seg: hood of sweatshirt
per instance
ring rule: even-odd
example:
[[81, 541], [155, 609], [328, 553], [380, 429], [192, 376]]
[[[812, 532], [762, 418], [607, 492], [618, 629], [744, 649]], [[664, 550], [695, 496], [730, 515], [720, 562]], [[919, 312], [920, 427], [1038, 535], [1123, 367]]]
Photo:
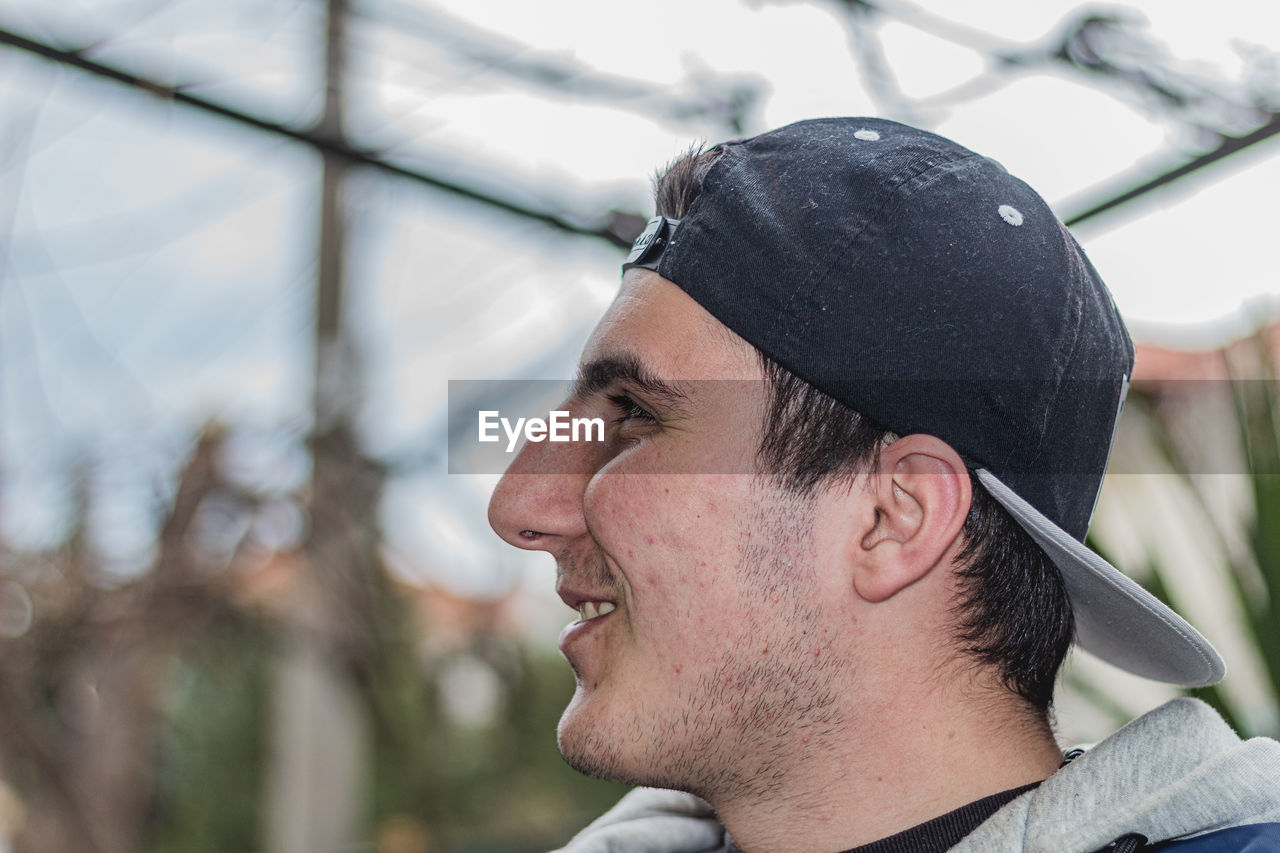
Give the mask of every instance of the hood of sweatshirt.
[[[951, 849], [953, 853], [1093, 853], [1125, 834], [1140, 833], [1153, 843], [1198, 835], [1245, 824], [1280, 822], [1280, 743], [1263, 737], [1243, 742], [1207, 704], [1185, 697], [1171, 701], [1127, 725], [1049, 777], [1041, 785], [1010, 802]], [[691, 853], [724, 849], [724, 832], [707, 803], [684, 793], [639, 788], [626, 795], [620, 803], [577, 835], [560, 853]]]
[[1194, 699], [1176, 699], [1133, 721], [1044, 781], [1039, 787], [1013, 800], [952, 848], [953, 853], [994, 853], [998, 851], [1025, 851], [1029, 853], [1092, 853], [1127, 833], [1139, 833], [1153, 843], [1198, 835], [1239, 825], [1280, 821], [1280, 742], [1263, 738], [1242, 741], [1209, 706]]

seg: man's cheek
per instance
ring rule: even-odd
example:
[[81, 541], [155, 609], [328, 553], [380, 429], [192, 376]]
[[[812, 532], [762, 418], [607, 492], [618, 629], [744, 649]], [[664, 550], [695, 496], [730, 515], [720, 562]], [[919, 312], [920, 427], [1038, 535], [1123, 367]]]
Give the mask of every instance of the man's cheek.
[[588, 484], [583, 497], [583, 510], [589, 527], [599, 543], [617, 559], [636, 558], [642, 545], [650, 548], [659, 545], [671, 511], [670, 502], [663, 500], [663, 490], [657, 481], [666, 479], [656, 475], [620, 473], [599, 473]]

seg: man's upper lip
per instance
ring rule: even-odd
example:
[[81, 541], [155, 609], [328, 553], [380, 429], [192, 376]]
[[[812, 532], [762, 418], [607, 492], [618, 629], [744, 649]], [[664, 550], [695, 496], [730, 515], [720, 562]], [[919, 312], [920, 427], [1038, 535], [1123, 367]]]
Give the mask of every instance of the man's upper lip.
[[571, 608], [576, 610], [584, 602], [614, 601], [613, 595], [602, 592], [598, 593], [586, 590], [573, 588], [562, 585], [557, 585], [557, 593], [564, 603]]

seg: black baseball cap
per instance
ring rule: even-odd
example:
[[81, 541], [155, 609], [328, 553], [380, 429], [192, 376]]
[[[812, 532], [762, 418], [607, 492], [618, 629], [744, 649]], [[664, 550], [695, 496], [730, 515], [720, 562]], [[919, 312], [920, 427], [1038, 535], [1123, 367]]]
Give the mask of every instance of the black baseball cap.
[[1142, 677], [1188, 686], [1213, 685], [1225, 674], [1224, 662], [1208, 641], [1173, 611], [1082, 543], [1097, 500], [1134, 360], [1134, 347], [1106, 287], [1074, 238], [1035, 191], [995, 162], [938, 135], [880, 118], [829, 118], [799, 122], [755, 137], [723, 143], [684, 219], [653, 218], [623, 265], [650, 269], [679, 286], [725, 325], [802, 379], [897, 434], [934, 434], [955, 448], [988, 491], [1046, 552], [1062, 574], [1072, 603], [1081, 647]]

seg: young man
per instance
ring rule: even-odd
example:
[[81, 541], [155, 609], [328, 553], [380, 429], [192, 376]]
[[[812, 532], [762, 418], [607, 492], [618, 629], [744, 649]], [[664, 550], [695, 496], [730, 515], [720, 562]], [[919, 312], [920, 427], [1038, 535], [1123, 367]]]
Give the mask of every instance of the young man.
[[1056, 673], [1071, 642], [1140, 675], [1186, 685], [1214, 684], [1225, 672], [1219, 656], [1194, 629], [1083, 545], [1133, 361], [1133, 346], [1104, 286], [1071, 236], [1034, 192], [993, 162], [932, 134], [875, 118], [806, 121], [683, 159], [659, 182], [658, 212], [626, 261], [621, 291], [585, 346], [576, 387], [563, 408], [610, 424], [603, 441], [527, 443], [490, 502], [491, 525], [510, 544], [554, 555], [560, 596], [581, 615], [559, 638], [578, 685], [557, 732], [565, 759], [586, 773], [644, 786], [573, 841], [570, 851], [863, 851], [1136, 849], [1177, 838], [1180, 852], [1280, 848], [1280, 744], [1240, 741], [1202, 704], [1179, 699], [1066, 764], [1047, 717]]

